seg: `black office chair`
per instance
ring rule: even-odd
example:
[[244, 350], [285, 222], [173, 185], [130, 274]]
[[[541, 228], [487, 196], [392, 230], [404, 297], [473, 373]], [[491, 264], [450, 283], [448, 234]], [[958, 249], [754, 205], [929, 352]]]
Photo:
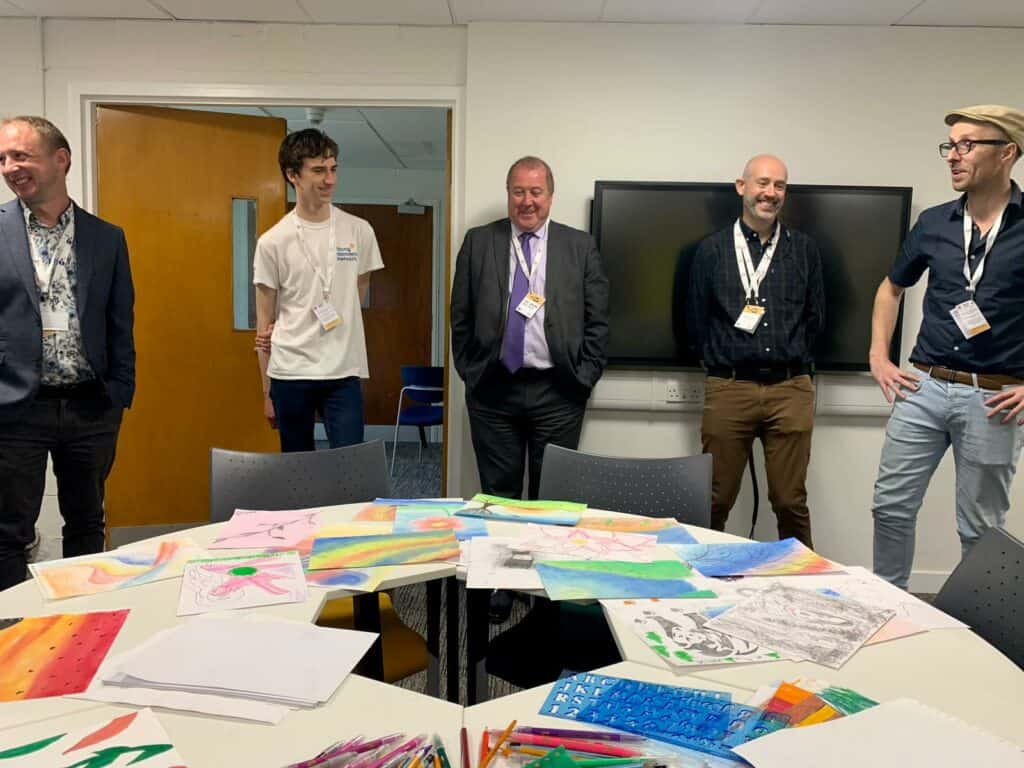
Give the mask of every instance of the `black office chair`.
[[[444, 368], [440, 366], [406, 365], [401, 367], [402, 387], [399, 394], [394, 435], [393, 449], [390, 470], [393, 476], [398, 444], [399, 426], [417, 426], [420, 438], [418, 462], [427, 443], [425, 428], [429, 426], [440, 426], [443, 422]], [[403, 407], [403, 401], [406, 397], [414, 403]]]
[[[221, 522], [230, 518], [236, 509], [281, 510], [325, 506], [364, 501], [390, 496], [391, 488], [384, 445], [381, 440], [344, 447], [306, 452], [280, 453], [247, 453], [211, 448], [210, 503], [210, 522]], [[379, 599], [384, 680], [390, 683], [427, 668], [428, 662], [426, 643], [420, 635], [401, 622], [388, 595], [380, 592]], [[354, 604], [352, 598], [338, 598], [325, 603], [316, 623], [320, 626], [354, 629]]]
[[171, 534], [183, 533], [201, 523], [171, 523], [169, 524], [155, 524], [132, 526], [124, 526], [112, 527], [108, 529], [108, 540], [110, 548], [114, 549], [148, 539]]
[[541, 498], [584, 502], [592, 508], [653, 517], [672, 517], [680, 522], [705, 527], [709, 527], [711, 510], [712, 459], [711, 454], [683, 457], [661, 458], [619, 458], [585, 453], [549, 444], [545, 449], [539, 492]]
[[[589, 454], [549, 444], [545, 449], [539, 492], [540, 498], [583, 502], [593, 508], [653, 517], [672, 517], [681, 522], [706, 527], [710, 525], [712, 466], [711, 454], [657, 459], [611, 457]], [[521, 622], [498, 635], [491, 642], [487, 658], [487, 672], [522, 687], [531, 687], [555, 680], [565, 671], [585, 671], [621, 661], [621, 655], [599, 605], [569, 602], [554, 603], [538, 598], [532, 609]]]
[[1024, 543], [1003, 529], [994, 527], [987, 530], [945, 582], [935, 599], [933, 605], [953, 617], [969, 625], [973, 630], [1024, 670]]

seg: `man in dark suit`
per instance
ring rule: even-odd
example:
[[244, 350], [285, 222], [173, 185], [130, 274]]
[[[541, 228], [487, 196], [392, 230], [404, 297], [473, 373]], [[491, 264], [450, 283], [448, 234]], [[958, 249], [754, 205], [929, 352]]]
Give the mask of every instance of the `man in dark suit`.
[[130, 405], [134, 393], [133, 292], [126, 241], [122, 230], [87, 213], [70, 200], [65, 180], [72, 160], [67, 138], [50, 122], [40, 117], [17, 117], [0, 122], [0, 171], [17, 200], [0, 205], [0, 590], [21, 582], [26, 576], [25, 548], [32, 543], [43, 494], [48, 453], [52, 458], [63, 525], [63, 555], [67, 557], [104, 550], [104, 484], [113, 464], [122, 410]]
[[537, 498], [544, 447], [549, 443], [575, 449], [579, 441], [586, 401], [605, 367], [608, 338], [608, 282], [593, 238], [586, 233], [549, 220], [554, 183], [550, 167], [538, 157], [523, 157], [511, 166], [506, 181], [509, 217], [469, 230], [458, 255], [451, 300], [452, 344], [456, 369], [466, 384], [466, 398], [482, 490], [489, 494], [521, 498], [525, 461], [529, 454], [529, 498]]

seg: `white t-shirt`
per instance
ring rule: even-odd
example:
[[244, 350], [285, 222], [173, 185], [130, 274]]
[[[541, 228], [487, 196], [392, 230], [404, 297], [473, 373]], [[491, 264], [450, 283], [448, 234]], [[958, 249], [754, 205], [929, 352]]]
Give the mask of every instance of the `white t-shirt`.
[[[372, 227], [368, 222], [332, 206], [331, 221], [315, 223], [300, 219], [293, 210], [259, 238], [254, 255], [254, 283], [277, 290], [278, 312], [273, 332], [268, 374], [273, 379], [338, 379], [351, 376], [369, 378], [366, 348], [357, 283], [358, 276], [384, 267]], [[329, 277], [329, 300], [342, 322], [330, 331], [323, 330], [313, 308], [324, 300], [323, 283], [319, 276]], [[330, 227], [334, 226], [336, 254], [329, 254]], [[302, 228], [302, 241], [299, 236], [298, 227]]]

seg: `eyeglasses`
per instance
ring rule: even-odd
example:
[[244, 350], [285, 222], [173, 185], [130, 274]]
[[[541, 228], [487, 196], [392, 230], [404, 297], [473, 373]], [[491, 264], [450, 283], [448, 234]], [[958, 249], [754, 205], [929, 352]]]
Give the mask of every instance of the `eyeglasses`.
[[976, 145], [1005, 145], [1012, 142], [1004, 140], [987, 139], [975, 140], [964, 139], [956, 142], [945, 142], [938, 145], [939, 152], [941, 159], [946, 159], [954, 148], [960, 156], [968, 155]]

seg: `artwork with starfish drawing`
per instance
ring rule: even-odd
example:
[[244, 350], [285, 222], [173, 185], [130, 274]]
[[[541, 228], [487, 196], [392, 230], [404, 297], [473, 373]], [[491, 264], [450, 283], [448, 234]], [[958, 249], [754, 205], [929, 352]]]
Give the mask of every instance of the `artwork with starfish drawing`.
[[207, 612], [304, 601], [307, 596], [306, 582], [298, 552], [291, 551], [258, 555], [194, 560], [185, 565], [177, 615], [189, 615]]

